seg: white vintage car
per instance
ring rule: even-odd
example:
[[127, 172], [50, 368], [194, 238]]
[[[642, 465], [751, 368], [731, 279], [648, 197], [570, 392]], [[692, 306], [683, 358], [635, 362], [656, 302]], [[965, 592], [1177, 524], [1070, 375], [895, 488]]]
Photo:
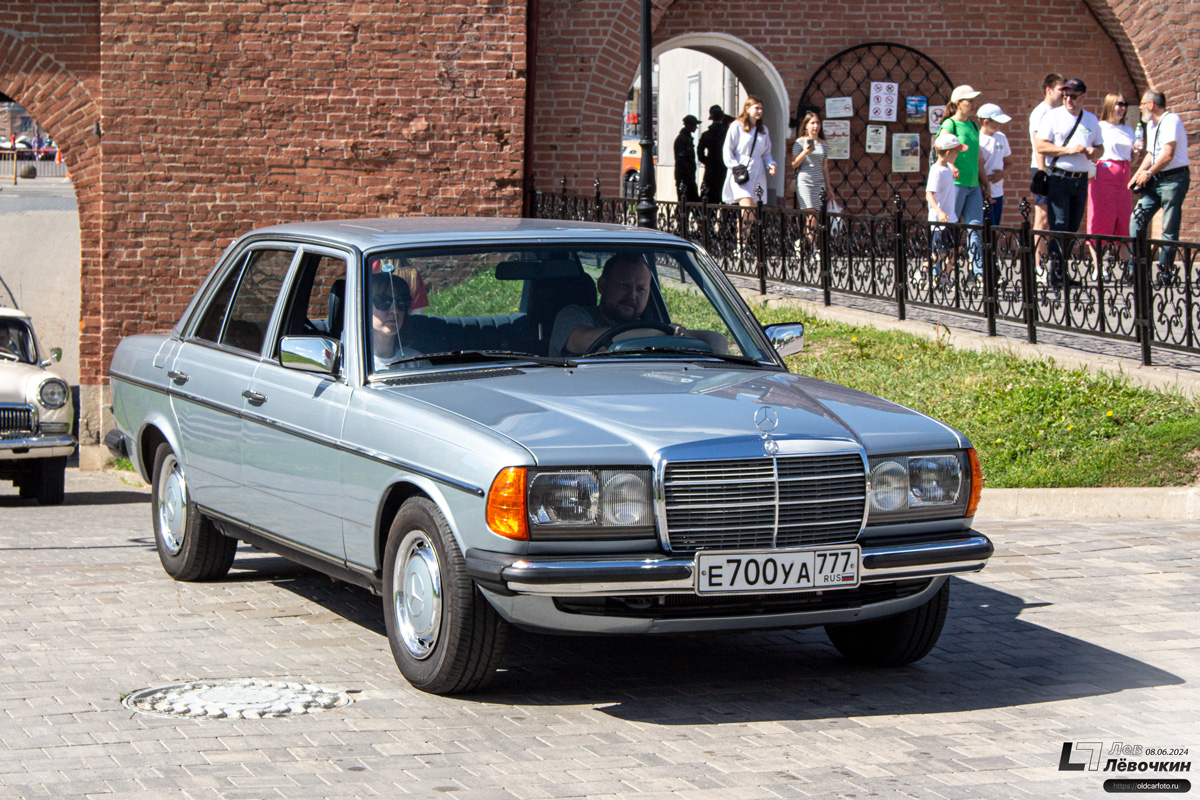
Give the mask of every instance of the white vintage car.
[[64, 498], [64, 477], [67, 458], [74, 452], [76, 442], [72, 434], [74, 413], [70, 390], [67, 382], [45, 369], [53, 362], [61, 359], [61, 350], [45, 351], [37, 341], [29, 316], [14, 308], [0, 308], [0, 480], [12, 480], [22, 498], [36, 498], [40, 504], [60, 504]]

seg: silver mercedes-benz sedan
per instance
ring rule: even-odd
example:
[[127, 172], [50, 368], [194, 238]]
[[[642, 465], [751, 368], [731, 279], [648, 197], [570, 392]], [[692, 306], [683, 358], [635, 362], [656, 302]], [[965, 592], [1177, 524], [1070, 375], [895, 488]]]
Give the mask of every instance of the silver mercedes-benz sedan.
[[656, 232], [614, 226], [498, 219], [408, 218], [281, 225], [248, 233], [230, 245], [172, 332], [124, 339], [110, 364], [115, 430], [106, 440], [152, 483], [154, 534], [163, 568], [177, 580], [216, 580], [227, 574], [241, 540], [382, 594], [388, 639], [401, 672], [415, 687], [440, 694], [470, 691], [487, 681], [500, 661], [509, 624], [549, 632], [627, 634], [824, 626], [837, 650], [858, 663], [900, 665], [925, 657], [942, 633], [951, 575], [981, 570], [994, 549], [971, 525], [982, 482], [976, 453], [962, 434], [927, 416], [867, 394], [790, 373], [782, 359], [804, 345], [799, 323], [763, 328], [709, 256], [694, 244]]

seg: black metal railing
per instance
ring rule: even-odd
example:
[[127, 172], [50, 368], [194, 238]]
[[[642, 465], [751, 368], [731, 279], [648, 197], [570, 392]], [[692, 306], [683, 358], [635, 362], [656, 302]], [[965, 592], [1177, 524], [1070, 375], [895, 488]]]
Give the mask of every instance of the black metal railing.
[[[951, 311], [984, 318], [988, 335], [996, 336], [998, 320], [1023, 325], [1027, 341], [1036, 344], [1039, 330], [1056, 330], [1139, 343], [1142, 363], [1152, 365], [1152, 346], [1200, 354], [1200, 273], [1196, 267], [1200, 243], [1149, 239], [1144, 233], [1136, 238], [1032, 230], [1028, 200], [1020, 202], [1020, 226], [993, 226], [985, 208], [984, 225], [932, 222], [907, 216], [900, 196], [894, 195], [890, 214], [858, 215], [812, 210], [759, 205], [750, 208], [706, 203], [658, 202], [658, 228], [700, 244], [728, 274], [756, 278], [763, 293], [771, 281], [820, 289], [826, 306], [835, 292], [895, 303], [897, 319], [905, 319], [909, 306]], [[565, 178], [558, 192], [530, 192], [531, 217], [635, 225], [634, 199], [602, 197], [598, 180], [592, 196], [568, 193]]]

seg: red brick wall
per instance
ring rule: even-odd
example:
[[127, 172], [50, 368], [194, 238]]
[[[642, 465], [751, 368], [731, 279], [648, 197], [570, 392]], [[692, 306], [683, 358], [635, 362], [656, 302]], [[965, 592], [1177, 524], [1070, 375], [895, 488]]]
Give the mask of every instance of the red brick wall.
[[[1097, 112], [1105, 91], [1136, 92], [1118, 46], [1086, 5], [1064, 0], [1007, 2], [987, 4], [956, 2], [932, 4], [917, 0], [850, 6], [831, 0], [798, 3], [788, 0], [661, 0], [656, 5], [655, 43], [684, 34], [712, 31], [735, 36], [761, 52], [781, 74], [788, 92], [792, 115], [809, 78], [830, 57], [847, 48], [874, 41], [889, 41], [915, 48], [937, 62], [956, 83], [966, 83], [984, 92], [984, 101], [998, 103], [1015, 119], [1007, 127], [1018, 167], [1029, 163], [1026, 114], [1041, 100], [1040, 79], [1051, 69], [1085, 79], [1090, 89], [1087, 108]], [[539, 30], [533, 166], [540, 187], [547, 188], [565, 176], [574, 190], [590, 191], [593, 179], [600, 178], [605, 194], [617, 193], [620, 174], [620, 111], [638, 67], [638, 0], [542, 0]], [[1110, 27], [1122, 33], [1116, 14], [1110, 14]], [[1017, 202], [1016, 179], [1011, 182], [1010, 203]]]

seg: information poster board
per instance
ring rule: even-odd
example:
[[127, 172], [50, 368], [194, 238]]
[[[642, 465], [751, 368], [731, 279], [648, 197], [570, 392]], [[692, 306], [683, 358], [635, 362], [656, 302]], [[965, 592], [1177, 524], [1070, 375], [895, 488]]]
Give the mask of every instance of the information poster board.
[[831, 97], [826, 99], [826, 118], [848, 118], [853, 116], [853, 97]]
[[915, 133], [895, 133], [892, 137], [892, 171], [898, 173], [919, 173], [921, 169], [920, 146], [920, 135]]
[[823, 124], [827, 147], [826, 158], [831, 160], [848, 159], [850, 155], [850, 120], [831, 120], [827, 118]]
[[886, 152], [886, 126], [882, 125], [868, 125], [866, 129], [866, 140], [865, 149], [867, 153], [881, 154]]
[[906, 99], [906, 119], [908, 124], [919, 125], [925, 123], [927, 118], [927, 98], [924, 96], [908, 96]]
[[869, 107], [869, 120], [889, 122], [896, 121], [898, 98], [898, 84], [889, 82], [872, 82]]

